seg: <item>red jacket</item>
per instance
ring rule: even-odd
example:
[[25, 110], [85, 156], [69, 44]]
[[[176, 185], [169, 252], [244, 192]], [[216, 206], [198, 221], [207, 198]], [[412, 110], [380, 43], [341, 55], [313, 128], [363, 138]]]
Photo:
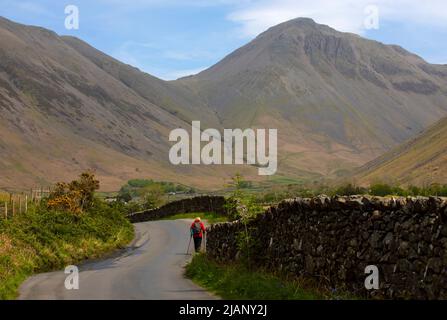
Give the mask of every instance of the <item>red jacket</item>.
[[194, 231], [196, 222], [193, 222], [190, 228], [191, 234], [192, 234], [194, 238], [201, 238], [203, 237], [203, 233], [206, 232], [206, 229], [203, 223], [202, 222], [198, 222], [200, 223], [200, 231], [199, 233], [195, 233]]

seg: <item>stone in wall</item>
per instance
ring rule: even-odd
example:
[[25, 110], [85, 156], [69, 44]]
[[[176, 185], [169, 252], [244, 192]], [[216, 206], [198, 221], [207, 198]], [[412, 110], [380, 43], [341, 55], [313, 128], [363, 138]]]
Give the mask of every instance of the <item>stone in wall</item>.
[[[253, 241], [250, 257], [252, 263], [274, 271], [280, 270], [292, 275], [311, 277], [329, 288], [348, 291], [360, 297], [395, 299], [447, 299], [447, 200], [443, 198], [411, 198], [386, 198], [361, 196], [341, 197], [331, 197], [321, 196], [311, 199], [295, 199], [283, 201], [248, 223]], [[237, 243], [237, 234], [243, 230], [243, 224], [239, 221], [213, 225], [208, 233], [207, 240], [207, 254], [218, 261], [226, 262], [235, 260], [239, 255]], [[364, 284], [366, 276], [365, 267], [369, 265], [376, 265], [379, 270], [380, 290], [366, 290]]]

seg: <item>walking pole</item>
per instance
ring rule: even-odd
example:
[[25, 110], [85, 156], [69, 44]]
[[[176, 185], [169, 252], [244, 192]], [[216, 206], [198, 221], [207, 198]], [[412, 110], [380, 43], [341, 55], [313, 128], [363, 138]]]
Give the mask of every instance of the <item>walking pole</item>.
[[190, 254], [189, 253], [189, 248], [191, 243], [192, 237], [191, 235], [190, 238], [187, 250], [186, 255]]

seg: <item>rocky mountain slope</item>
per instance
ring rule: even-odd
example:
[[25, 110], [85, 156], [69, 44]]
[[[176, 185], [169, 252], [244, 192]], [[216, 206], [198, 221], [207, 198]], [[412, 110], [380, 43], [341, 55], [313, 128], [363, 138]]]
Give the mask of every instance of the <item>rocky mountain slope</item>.
[[110, 57], [77, 38], [60, 36], [46, 29], [21, 25], [0, 17], [0, 187], [25, 186], [71, 178], [81, 170], [88, 168], [96, 169], [105, 189], [112, 190], [131, 177], [141, 177], [177, 181], [201, 187], [218, 188], [236, 171], [241, 171], [251, 179], [258, 179], [255, 168], [227, 166], [171, 166], [168, 160], [169, 132], [178, 127], [189, 128], [191, 120], [201, 120], [204, 128], [278, 128], [279, 176], [267, 178], [273, 182], [286, 176], [295, 179], [314, 179], [337, 176], [378, 156], [418, 133], [447, 114], [447, 67], [431, 64], [397, 46], [389, 46], [351, 34], [341, 33], [307, 19], [296, 19], [273, 27], [207, 70], [195, 76], [168, 82], [156, 78]]
[[[53, 32], [42, 28], [19, 25], [1, 17], [0, 22], [0, 178], [1, 187], [19, 187], [50, 183], [74, 176], [84, 169], [95, 169], [102, 181], [103, 189], [116, 189], [127, 179], [138, 176], [152, 177], [156, 179], [188, 181], [193, 184], [222, 184], [222, 171], [208, 168], [173, 167], [168, 160], [168, 152], [171, 145], [168, 140], [169, 132], [174, 128], [191, 126], [186, 120], [200, 108], [200, 114], [211, 123], [213, 115], [207, 117], [207, 109], [189, 98], [189, 93], [173, 87], [167, 82], [160, 80], [113, 59], [77, 39], [59, 36]], [[201, 175], [206, 175], [211, 178], [204, 182]]]
[[195, 76], [182, 79], [178, 83], [198, 93], [209, 107], [217, 111], [224, 125], [245, 127], [249, 126], [274, 127], [279, 128], [281, 165], [282, 171], [295, 176], [301, 172], [304, 176], [309, 173], [328, 176], [342, 172], [347, 168], [365, 163], [416, 134], [446, 114], [447, 110], [447, 66], [431, 65], [419, 57], [399, 47], [365, 39], [353, 34], [339, 32], [327, 26], [317, 24], [313, 20], [300, 18], [272, 27], [248, 44], [237, 50], [212, 67]]

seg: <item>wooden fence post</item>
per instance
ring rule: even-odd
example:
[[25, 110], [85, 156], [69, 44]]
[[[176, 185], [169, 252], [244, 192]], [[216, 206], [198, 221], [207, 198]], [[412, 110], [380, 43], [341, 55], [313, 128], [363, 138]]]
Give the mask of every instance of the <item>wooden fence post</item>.
[[15, 215], [15, 202], [13, 197], [12, 199], [12, 217], [16, 216]]
[[28, 209], [28, 195], [25, 195], [25, 213], [27, 213]]
[[19, 214], [23, 213], [22, 212], [22, 199], [20, 195], [18, 199], [19, 203]]
[[5, 219], [8, 219], [8, 202], [5, 202]]

